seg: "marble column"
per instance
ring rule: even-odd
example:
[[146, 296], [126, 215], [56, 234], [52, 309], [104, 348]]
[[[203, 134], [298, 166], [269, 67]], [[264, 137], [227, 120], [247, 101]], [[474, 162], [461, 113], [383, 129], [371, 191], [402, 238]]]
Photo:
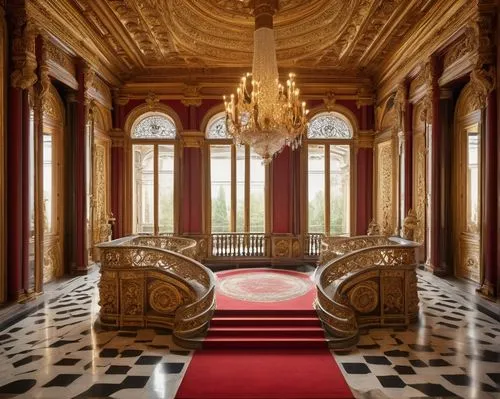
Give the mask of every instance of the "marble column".
[[483, 227], [483, 246], [484, 255], [483, 259], [484, 263], [484, 272], [483, 281], [479, 291], [483, 295], [490, 299], [494, 299], [497, 295], [496, 288], [498, 276], [497, 271], [498, 224], [498, 216], [497, 180], [498, 158], [497, 147], [498, 143], [497, 132], [497, 115], [496, 92], [495, 89], [488, 94], [486, 109], [486, 126], [484, 138], [485, 141], [484, 146], [485, 151], [484, 170], [485, 178], [483, 205], [483, 214], [484, 218]]

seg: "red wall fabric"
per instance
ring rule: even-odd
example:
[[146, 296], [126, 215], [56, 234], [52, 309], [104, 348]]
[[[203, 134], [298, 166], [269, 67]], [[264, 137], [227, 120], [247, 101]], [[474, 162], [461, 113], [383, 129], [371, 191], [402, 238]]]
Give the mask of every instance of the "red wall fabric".
[[356, 235], [362, 235], [366, 234], [369, 223], [372, 217], [372, 195], [373, 173], [373, 150], [370, 148], [359, 148], [357, 156], [357, 198], [356, 221]]
[[272, 200], [272, 233], [291, 233], [290, 227], [291, 227], [290, 219], [291, 213], [292, 196], [291, 185], [291, 172], [290, 163], [291, 151], [289, 147], [286, 147], [272, 162], [272, 186], [271, 190]]
[[200, 148], [185, 148], [183, 156], [183, 173], [181, 185], [182, 193], [181, 216], [181, 226], [182, 233], [189, 234], [202, 234], [202, 160]]

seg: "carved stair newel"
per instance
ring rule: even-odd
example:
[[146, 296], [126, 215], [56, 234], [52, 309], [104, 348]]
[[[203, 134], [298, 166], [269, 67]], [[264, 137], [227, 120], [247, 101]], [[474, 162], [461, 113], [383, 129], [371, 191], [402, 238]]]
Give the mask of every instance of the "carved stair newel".
[[475, 67], [470, 75], [470, 82], [475, 109], [481, 109], [483, 124], [486, 128], [481, 135], [484, 139], [484, 163], [482, 211], [481, 251], [483, 255], [482, 261], [483, 265], [481, 276], [481, 286], [477, 291], [488, 299], [495, 299], [497, 282], [497, 263], [500, 259], [497, 259], [498, 233], [498, 212], [497, 191], [498, 187], [497, 174], [498, 163], [497, 144], [497, 117], [496, 90], [495, 47], [495, 28], [496, 5], [494, 0], [479, 0], [477, 14], [472, 25], [476, 35], [477, 57], [475, 61]]

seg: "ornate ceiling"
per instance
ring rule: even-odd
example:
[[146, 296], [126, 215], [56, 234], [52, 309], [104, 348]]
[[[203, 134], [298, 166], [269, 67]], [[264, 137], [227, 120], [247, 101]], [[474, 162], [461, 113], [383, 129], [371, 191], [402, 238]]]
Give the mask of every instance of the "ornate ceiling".
[[[248, 0], [30, 0], [32, 11], [42, 19], [47, 15], [50, 23], [59, 24], [59, 29], [48, 27], [47, 31], [64, 42], [64, 37], [77, 37], [76, 44], [83, 46], [121, 82], [166, 81], [170, 78], [195, 74], [199, 71], [231, 77], [251, 68], [253, 45], [253, 18]], [[279, 0], [279, 9], [274, 18], [278, 65], [287, 71], [292, 69], [307, 77], [335, 75], [341, 78], [363, 77], [369, 78], [375, 74], [388, 55], [395, 53], [418, 26], [422, 24], [435, 2], [430, 0]]]

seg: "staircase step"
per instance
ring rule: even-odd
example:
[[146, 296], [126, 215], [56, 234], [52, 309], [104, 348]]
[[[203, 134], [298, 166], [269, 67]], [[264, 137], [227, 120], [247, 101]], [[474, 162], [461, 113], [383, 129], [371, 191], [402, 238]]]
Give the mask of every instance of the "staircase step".
[[241, 310], [233, 309], [217, 309], [214, 316], [217, 317], [265, 317], [269, 318], [286, 317], [317, 317], [317, 312], [313, 309], [294, 310], [268, 309], [261, 309], [257, 310], [253, 309], [245, 309]]
[[245, 339], [250, 338], [273, 338], [277, 337], [284, 338], [320, 338], [324, 339], [324, 332], [322, 328], [318, 326], [316, 327], [267, 327], [238, 327], [211, 327], [209, 330], [209, 337], [225, 337]]
[[308, 326], [313, 327], [320, 327], [321, 325], [317, 316], [311, 317], [216, 317], [211, 320], [210, 327], [234, 327], [238, 326], [245, 327], [245, 326], [252, 327], [276, 327], [280, 326], [285, 327], [304, 327]]
[[203, 349], [269, 349], [318, 349], [325, 348], [327, 345], [324, 338], [241, 338], [215, 337], [208, 336], [203, 343]]

